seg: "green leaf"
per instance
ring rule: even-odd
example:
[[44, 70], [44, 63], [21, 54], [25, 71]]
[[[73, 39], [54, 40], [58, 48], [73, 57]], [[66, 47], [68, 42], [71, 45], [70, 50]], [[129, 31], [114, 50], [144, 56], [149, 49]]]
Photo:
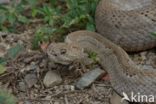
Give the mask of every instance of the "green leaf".
[[44, 42], [48, 42], [50, 38], [56, 30], [55, 28], [51, 29], [53, 28], [45, 26], [43, 27], [41, 27], [37, 30], [33, 39], [32, 48], [34, 49], [38, 49], [40, 44], [40, 43], [44, 41]]
[[38, 13], [38, 9], [34, 9], [36, 8], [32, 9], [31, 15], [33, 16], [31, 17], [35, 17]]
[[43, 11], [45, 14], [46, 15], [50, 16], [52, 13], [52, 8], [51, 8], [46, 5], [43, 7]]
[[9, 15], [8, 16], [8, 20], [11, 24], [12, 26], [14, 24], [16, 20], [16, 16], [15, 16], [11, 14]]
[[153, 32], [150, 34], [156, 37], [156, 32]]
[[13, 47], [8, 50], [7, 57], [12, 59], [16, 58], [16, 57], [24, 48], [22, 45], [18, 44], [14, 47]]
[[0, 57], [0, 63], [1, 65], [5, 65], [6, 63], [6, 59], [2, 57]]
[[88, 52], [89, 58], [93, 60], [94, 62], [98, 62], [98, 59], [97, 55], [99, 55], [95, 52]]
[[2, 91], [2, 87], [0, 90], [0, 104], [17, 104], [17, 98], [11, 94], [6, 90], [3, 89]]
[[31, 6], [35, 6], [38, 2], [38, 0], [27, 0], [27, 1]]
[[50, 0], [50, 2], [52, 6], [56, 5], [57, 0]]
[[24, 23], [28, 23], [29, 21], [25, 16], [19, 15], [18, 17], [18, 21]]
[[0, 24], [3, 24], [7, 19], [8, 18], [4, 15], [0, 15]]
[[7, 11], [9, 9], [4, 6], [5, 5], [0, 4], [0, 10], [4, 10]]
[[93, 32], [95, 31], [95, 28], [94, 24], [91, 23], [87, 23], [87, 25], [86, 29], [90, 31], [94, 31]]
[[5, 65], [4, 67], [1, 63], [0, 66], [0, 74], [3, 74], [6, 70]]

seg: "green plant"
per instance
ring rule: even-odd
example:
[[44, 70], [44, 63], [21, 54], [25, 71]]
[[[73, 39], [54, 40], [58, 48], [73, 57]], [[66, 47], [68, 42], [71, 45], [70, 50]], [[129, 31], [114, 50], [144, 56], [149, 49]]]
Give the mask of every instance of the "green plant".
[[98, 62], [98, 60], [97, 53], [95, 52], [88, 52], [88, 57], [94, 61], [92, 62], [96, 62], [94, 63]]
[[156, 37], [156, 32], [153, 32], [150, 34]]
[[44, 5], [43, 7], [38, 10], [38, 13], [42, 15], [43, 19], [45, 22], [46, 23], [47, 23], [51, 26], [53, 26], [55, 24], [55, 20], [59, 17], [59, 10], [58, 12], [57, 8], [53, 8], [47, 5]]
[[4, 90], [0, 89], [0, 104], [16, 104], [17, 103], [17, 99], [11, 94], [7, 91], [3, 89]]
[[82, 24], [86, 29], [91, 31], [95, 31], [94, 15], [95, 14], [96, 6], [99, 0], [75, 0], [77, 1], [73, 0], [66, 0], [68, 9], [68, 13], [64, 16], [64, 22], [63, 26], [67, 28], [68, 28], [73, 25], [76, 24]]
[[0, 58], [0, 75], [4, 73], [5, 73], [6, 69], [5, 64], [6, 66], [6, 59], [1, 57]]
[[43, 42], [48, 42], [52, 35], [55, 31], [56, 30], [49, 27], [43, 26], [45, 27], [40, 27], [36, 32], [33, 40], [33, 44], [31, 45], [33, 45], [33, 49], [38, 49], [40, 44]]
[[[65, 34], [69, 31], [82, 29], [86, 29], [91, 31], [95, 31], [95, 25], [94, 16], [96, 8], [96, 6], [99, 0], [48, 0], [47, 2], [40, 0], [21, 0], [21, 2], [17, 4], [17, 2], [10, 6], [6, 6], [2, 5], [0, 7], [1, 16], [0, 14], [0, 30], [3, 31], [11, 31], [17, 32], [16, 30], [17, 26], [26, 25], [31, 25], [31, 20], [35, 19], [39, 19], [43, 21], [41, 22], [39, 30], [38, 27], [33, 40], [33, 47], [37, 48], [40, 43], [46, 40], [46, 41], [53, 36], [58, 34], [63, 36]], [[48, 31], [51, 30], [52, 28], [52, 31]]]
[[[45, 23], [48, 23], [48, 28], [55, 28], [55, 32], [54, 30], [52, 34], [51, 32], [51, 35], [58, 34], [58, 33], [63, 35], [68, 31], [74, 27], [74, 28], [81, 29], [86, 29], [91, 31], [95, 31], [95, 25], [94, 16], [96, 8], [96, 6], [99, 0], [65, 0], [66, 7], [65, 11], [63, 7], [60, 7], [56, 6], [57, 2], [56, 0], [53, 1], [51, 0], [51, 5], [42, 5], [44, 6], [40, 8], [38, 12], [38, 16], [40, 14], [44, 19]], [[37, 46], [42, 40], [44, 36], [44, 34], [41, 35], [42, 32], [39, 33], [37, 32], [38, 35], [35, 35], [34, 39], [35, 41], [33, 45], [33, 46]], [[61, 12], [62, 11], [64, 12]]]
[[6, 66], [5, 66], [7, 62], [7, 61], [11, 59], [12, 60], [16, 58], [18, 54], [19, 56], [20, 52], [24, 50], [24, 46], [20, 44], [17, 44], [17, 45], [7, 50], [7, 53], [2, 57], [0, 57], [0, 75], [4, 73], [6, 70]]
[[0, 22], [0, 30], [3, 31], [15, 31], [16, 26], [19, 24], [23, 24], [28, 23], [28, 18], [27, 18], [22, 14], [24, 9], [21, 3], [17, 4], [14, 4], [10, 6], [8, 6], [0, 5], [0, 14], [1, 12], [0, 19], [1, 17]]

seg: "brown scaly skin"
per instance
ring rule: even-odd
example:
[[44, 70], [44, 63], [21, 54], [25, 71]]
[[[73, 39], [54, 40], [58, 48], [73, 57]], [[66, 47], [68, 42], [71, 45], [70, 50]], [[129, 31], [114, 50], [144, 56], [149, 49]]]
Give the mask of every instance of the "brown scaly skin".
[[[140, 51], [152, 48], [156, 46], [156, 39], [151, 34], [152, 32], [156, 32], [156, 0], [101, 0], [97, 8], [95, 17], [97, 30], [101, 35], [93, 32], [85, 31], [79, 31], [71, 33], [67, 36], [65, 46], [64, 43], [56, 44], [51, 44], [48, 48], [47, 52], [51, 60], [59, 63], [63, 63], [68, 64], [75, 60], [85, 60], [84, 53], [85, 51], [92, 51], [97, 53], [99, 58], [101, 66], [107, 71], [111, 78], [111, 83], [114, 89], [122, 96], [124, 91], [130, 98], [132, 91], [136, 96], [139, 92], [142, 95], [153, 95], [156, 103], [156, 70], [149, 70], [139, 69], [133, 61], [129, 57], [125, 51], [132, 52]], [[61, 54], [62, 49], [66, 50], [66, 53]], [[77, 47], [76, 50], [72, 47]], [[122, 48], [118, 47], [119, 44]], [[83, 52], [82, 50], [86, 50]]]
[[102, 34], [102, 35], [116, 44], [120, 45], [123, 49], [127, 51], [132, 52], [140, 51], [152, 48], [156, 46], [156, 38], [151, 35], [152, 32], [156, 32], [156, 1], [154, 0], [101, 0], [98, 6], [97, 7], [95, 19], [96, 21], [96, 25], [98, 33]]
[[[121, 96], [124, 91], [130, 98], [132, 92], [137, 95], [139, 93], [143, 95], [154, 95], [156, 100], [156, 70], [149, 70], [139, 69], [136, 65], [129, 57], [127, 53], [121, 48], [107, 39], [100, 35], [96, 33], [87, 31], [78, 31], [76, 32], [70, 33], [66, 38], [66, 43], [52, 44], [49, 46], [47, 52], [51, 60], [57, 63], [64, 63], [62, 62], [70, 63], [76, 60], [81, 59], [85, 60], [84, 54], [82, 50], [84, 49], [84, 52], [88, 51], [92, 51], [97, 53], [100, 60], [99, 62], [103, 68], [107, 71], [111, 78], [111, 83], [113, 87]], [[62, 49], [66, 50], [65, 53], [61, 54]], [[72, 47], [77, 47], [75, 48]]]

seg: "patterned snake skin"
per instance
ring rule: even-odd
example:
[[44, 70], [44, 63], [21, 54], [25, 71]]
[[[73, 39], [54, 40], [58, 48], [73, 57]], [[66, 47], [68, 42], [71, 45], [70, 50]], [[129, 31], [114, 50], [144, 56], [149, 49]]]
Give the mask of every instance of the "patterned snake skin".
[[[87, 51], [92, 51], [97, 53], [100, 60], [99, 62], [103, 68], [107, 71], [111, 78], [111, 83], [116, 92], [117, 92], [122, 96], [124, 91], [130, 98], [132, 91], [135, 95], [139, 94], [148, 96], [153, 95], [156, 103], [156, 70], [149, 70], [139, 69], [137, 65], [130, 59], [128, 55], [124, 50], [129, 52], [140, 51], [155, 47], [156, 45], [156, 39], [151, 34], [152, 32], [156, 32], [156, 0], [101, 0], [97, 8], [96, 13], [96, 25], [98, 33], [91, 32], [87, 31], [80, 31], [74, 32], [68, 35], [66, 39], [65, 43], [54, 43], [50, 44], [46, 51], [48, 55], [50, 60], [54, 61], [57, 63], [68, 64], [76, 60], [82, 59], [84, 62], [86, 57], [84, 53]], [[122, 48], [118, 47], [121, 46]]]
[[76, 31], [78, 32], [73, 32], [66, 37], [66, 43], [53, 43], [49, 45], [47, 49], [47, 53], [49, 57], [50, 60], [55, 62], [58, 63], [65, 64], [69, 64], [76, 60], [81, 60], [85, 61], [87, 59], [86, 58], [83, 52], [90, 51], [95, 52], [99, 55], [97, 57], [100, 59], [99, 62], [103, 68], [107, 71], [110, 76], [111, 80], [111, 83], [113, 87], [121, 96], [124, 91], [130, 98], [132, 92], [137, 95], [138, 93], [149, 96], [152, 95], [156, 97], [156, 70], [149, 70], [139, 69], [136, 65], [129, 57], [127, 53], [121, 48], [107, 39], [100, 35], [96, 33], [87, 31]]
[[97, 8], [95, 19], [96, 19], [96, 24], [98, 33], [102, 34], [102, 35], [116, 44], [120, 45], [124, 50], [132, 52], [133, 51], [139, 51], [144, 50], [155, 47], [156, 45], [156, 38], [152, 37], [151, 33], [156, 31], [156, 0], [101, 0]]

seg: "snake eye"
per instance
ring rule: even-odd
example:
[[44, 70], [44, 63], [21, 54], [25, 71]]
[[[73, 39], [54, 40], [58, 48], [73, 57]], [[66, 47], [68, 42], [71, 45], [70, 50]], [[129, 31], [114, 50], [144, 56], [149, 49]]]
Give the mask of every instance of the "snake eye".
[[60, 53], [63, 54], [65, 54], [66, 53], [66, 49], [61, 49]]

